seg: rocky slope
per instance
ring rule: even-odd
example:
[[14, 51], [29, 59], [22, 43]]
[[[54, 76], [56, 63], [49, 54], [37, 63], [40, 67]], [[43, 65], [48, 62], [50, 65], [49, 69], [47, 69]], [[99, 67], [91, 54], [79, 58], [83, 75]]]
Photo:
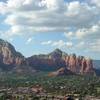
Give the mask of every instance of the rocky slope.
[[47, 75], [50, 77], [55, 76], [67, 75], [71, 75], [75, 74], [66, 68], [63, 68], [63, 67], [57, 70], [58, 71], [51, 72]]
[[35, 72], [34, 71], [35, 68], [35, 70], [46, 71], [56, 71], [50, 74], [52, 75], [55, 74], [55, 75], [70, 74], [94, 74], [95, 72], [93, 66], [92, 60], [81, 56], [77, 57], [75, 54], [69, 55], [67, 53], [60, 51], [62, 50], [57, 49], [50, 53], [46, 55], [35, 55], [31, 57], [27, 58], [24, 57], [21, 53], [17, 52], [13, 46], [9, 43], [5, 41], [0, 39], [0, 69], [5, 70], [15, 71], [22, 72], [25, 70], [27, 70], [27, 73], [31, 71]]

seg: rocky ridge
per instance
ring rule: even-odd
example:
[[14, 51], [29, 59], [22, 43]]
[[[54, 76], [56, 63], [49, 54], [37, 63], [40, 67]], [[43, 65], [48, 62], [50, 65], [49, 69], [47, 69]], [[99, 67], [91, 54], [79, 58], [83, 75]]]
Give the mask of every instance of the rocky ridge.
[[[51, 71], [57, 75], [68, 74], [94, 74], [95, 72], [93, 67], [93, 63], [92, 60], [88, 58], [88, 59], [82, 56], [77, 57], [75, 54], [69, 55], [67, 53], [63, 52], [59, 49], [56, 49], [52, 52], [46, 55], [42, 54], [43, 55], [35, 55], [28, 58], [25, 58], [21, 53], [17, 52], [13, 46], [9, 43], [8, 42], [1, 39], [0, 40], [0, 69], [7, 70], [8, 70], [12, 71], [14, 68], [15, 72], [16, 70], [19, 71], [19, 72], [24, 70], [25, 69], [26, 69], [28, 74], [28, 68], [29, 70], [29, 71], [33, 71], [33, 73], [35, 68], [35, 70], [44, 71]], [[56, 72], [53, 72], [54, 71]]]
[[66, 73], [69, 72], [75, 74], [92, 74], [96, 73], [94, 71], [93, 63], [91, 59], [90, 58], [86, 58], [82, 56], [77, 57], [75, 54], [68, 55], [67, 53], [60, 51], [62, 50], [57, 49], [55, 50], [49, 54], [45, 55], [36, 55], [28, 58], [28, 63], [29, 61], [30, 66], [32, 66], [36, 68], [38, 71], [38, 69], [45, 70], [48, 68], [50, 70], [55, 70], [53, 71], [58, 70], [55, 72], [53, 72], [57, 74], [58, 72], [58, 75], [62, 73], [64, 74], [66, 71]]

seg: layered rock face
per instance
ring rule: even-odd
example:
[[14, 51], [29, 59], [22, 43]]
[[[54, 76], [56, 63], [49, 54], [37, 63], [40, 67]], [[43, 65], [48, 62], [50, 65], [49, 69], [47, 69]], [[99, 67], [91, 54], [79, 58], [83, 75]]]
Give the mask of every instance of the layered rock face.
[[[45, 70], [54, 71], [53, 73], [50, 73], [51, 77], [54, 73], [54, 76], [57, 75], [61, 74], [62, 71], [63, 75], [65, 73], [66, 75], [68, 71], [69, 72], [72, 74], [72, 73], [75, 74], [92, 74], [96, 73], [94, 72], [92, 60], [88, 58], [88, 59], [82, 56], [77, 57], [75, 54], [69, 55], [64, 52], [60, 51], [62, 50], [57, 49], [55, 50], [51, 53], [47, 55], [41, 55], [33, 56], [27, 59], [28, 62], [30, 66], [36, 67], [34, 68], [38, 70], [39, 70], [39, 69], [44, 71]], [[58, 71], [55, 71], [56, 69]], [[61, 71], [58, 70], [63, 70]]]
[[74, 73], [79, 74], [94, 74], [93, 64], [91, 59], [83, 57], [83, 56], [76, 57], [76, 55], [75, 54], [67, 56], [67, 58], [65, 60], [67, 69]]
[[[24, 61], [25, 59], [23, 55], [16, 51], [14, 47], [9, 43], [5, 41], [0, 39], [0, 64], [2, 67], [2, 69], [4, 65], [6, 67], [7, 66], [8, 67], [9, 65], [10, 68], [16, 66], [17, 65], [21, 65]], [[8, 69], [8, 68], [7, 67], [7, 69]]]

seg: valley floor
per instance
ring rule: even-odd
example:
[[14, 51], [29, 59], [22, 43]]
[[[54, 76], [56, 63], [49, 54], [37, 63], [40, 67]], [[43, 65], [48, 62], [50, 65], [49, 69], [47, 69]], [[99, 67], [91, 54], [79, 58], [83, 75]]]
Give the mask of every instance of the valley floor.
[[71, 75], [67, 76], [49, 77], [47, 75], [47, 73], [40, 72], [42, 73], [37, 73], [33, 75], [26, 75], [9, 74], [4, 74], [4, 73], [0, 75], [0, 100], [68, 100], [66, 99], [70, 96], [76, 100], [100, 100], [100, 77], [86, 76], [81, 76]]

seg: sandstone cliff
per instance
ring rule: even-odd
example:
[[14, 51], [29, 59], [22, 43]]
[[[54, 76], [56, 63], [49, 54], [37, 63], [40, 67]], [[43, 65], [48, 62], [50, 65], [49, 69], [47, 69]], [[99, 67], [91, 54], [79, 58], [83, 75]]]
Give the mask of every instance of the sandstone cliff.
[[52, 52], [46, 55], [35, 55], [31, 57], [27, 58], [24, 57], [21, 53], [17, 52], [13, 46], [9, 43], [6, 41], [0, 39], [0, 69], [7, 70], [12, 70], [20, 72], [23, 72], [23, 70], [32, 71], [34, 72], [34, 68], [35, 70], [44, 71], [50, 71], [54, 72], [50, 74], [54, 75], [53, 74], [57, 75], [70, 74], [94, 74], [95, 72], [93, 66], [92, 60], [88, 58], [86, 58], [82, 56], [77, 57], [75, 54], [68, 55], [67, 53], [60, 51], [62, 50], [56, 49]]
[[[30, 66], [35, 67], [35, 69], [39, 70], [39, 69], [43, 71], [45, 70], [54, 71], [53, 73], [50, 73], [50, 75], [56, 74], [53, 76], [61, 74], [60, 72], [65, 73], [65, 72], [69, 72], [69, 71], [74, 74], [92, 74], [96, 73], [94, 71], [92, 60], [88, 58], [86, 58], [82, 56], [77, 57], [75, 54], [69, 55], [64, 52], [60, 51], [62, 50], [57, 49], [55, 50], [49, 54], [47, 55], [36, 55], [28, 58], [27, 60]], [[63, 71], [58, 71], [60, 70], [61, 70]], [[56, 69], [57, 71], [55, 71]]]
[[0, 67], [5, 70], [11, 70], [13, 67], [22, 65], [25, 59], [23, 55], [15, 50], [15, 49], [11, 44], [6, 41], [0, 39]]

